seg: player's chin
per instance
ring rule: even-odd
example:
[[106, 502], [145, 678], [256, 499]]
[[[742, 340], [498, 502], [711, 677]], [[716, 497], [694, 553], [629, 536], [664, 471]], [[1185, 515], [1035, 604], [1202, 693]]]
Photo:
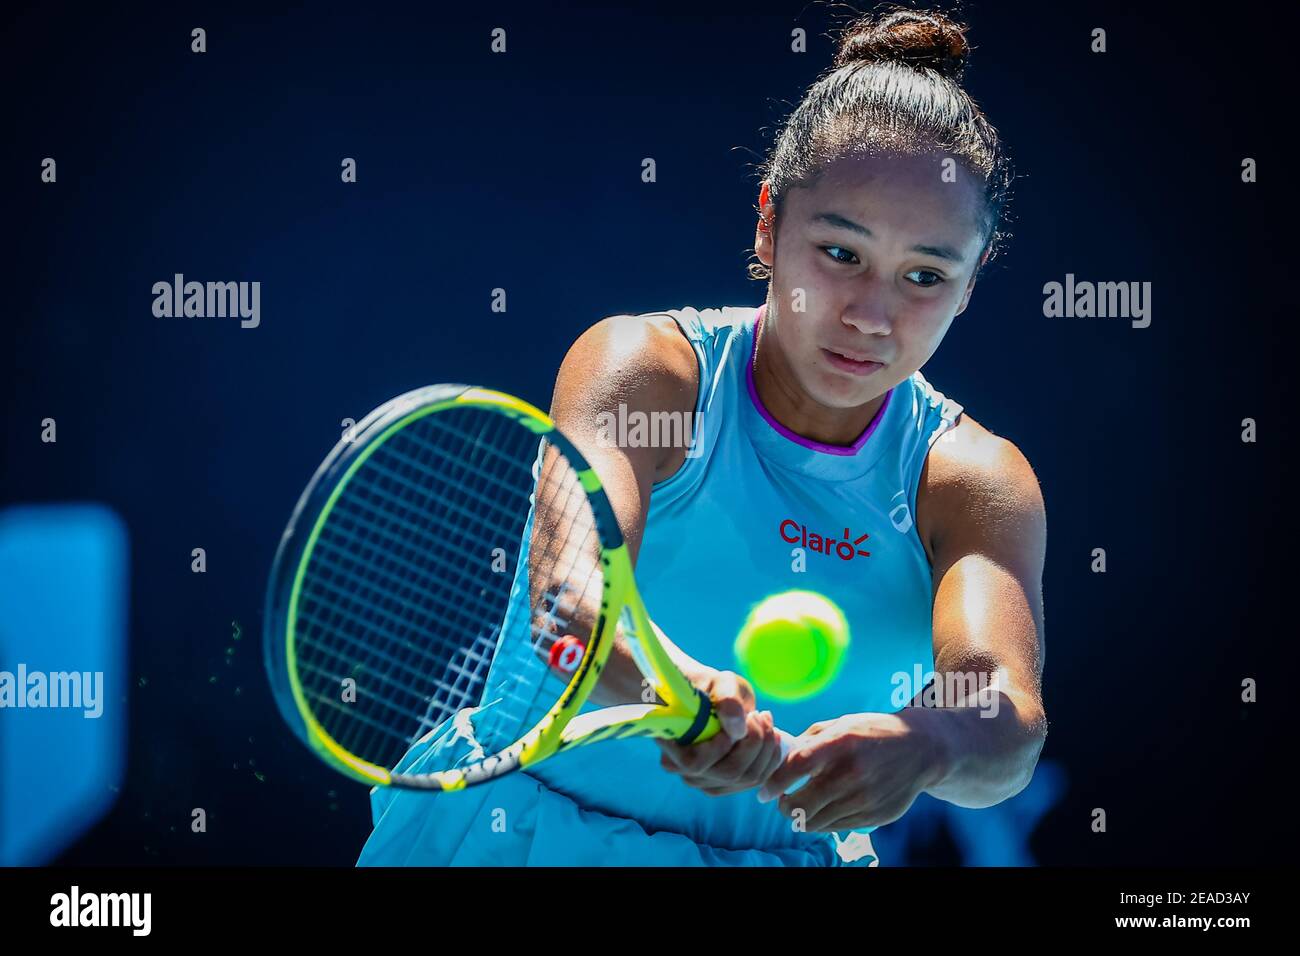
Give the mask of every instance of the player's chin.
[[866, 382], [856, 377], [832, 370], [819, 369], [813, 380], [809, 382], [807, 388], [812, 398], [824, 407], [842, 409], [856, 408], [873, 400], [883, 394], [886, 389], [879, 388], [876, 382]]

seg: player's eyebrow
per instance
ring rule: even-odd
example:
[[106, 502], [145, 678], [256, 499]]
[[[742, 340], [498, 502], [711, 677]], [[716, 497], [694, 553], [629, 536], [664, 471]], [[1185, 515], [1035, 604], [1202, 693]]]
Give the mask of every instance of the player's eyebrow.
[[[834, 227], [844, 229], [869, 238], [875, 237], [868, 228], [837, 213], [823, 212], [812, 217], [813, 222], [823, 222]], [[962, 256], [950, 247], [944, 246], [917, 245], [912, 247], [912, 251], [957, 263], [964, 261]]]

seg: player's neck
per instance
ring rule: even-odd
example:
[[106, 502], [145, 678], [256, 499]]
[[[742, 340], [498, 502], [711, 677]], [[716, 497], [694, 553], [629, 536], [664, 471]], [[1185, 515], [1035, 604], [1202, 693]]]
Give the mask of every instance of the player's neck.
[[862, 405], [849, 408], [832, 408], [816, 402], [800, 388], [784, 353], [765, 323], [757, 331], [759, 338], [754, 354], [753, 380], [758, 399], [769, 414], [786, 428], [809, 441], [836, 446], [849, 446], [855, 443], [876, 417], [886, 397], [882, 395]]

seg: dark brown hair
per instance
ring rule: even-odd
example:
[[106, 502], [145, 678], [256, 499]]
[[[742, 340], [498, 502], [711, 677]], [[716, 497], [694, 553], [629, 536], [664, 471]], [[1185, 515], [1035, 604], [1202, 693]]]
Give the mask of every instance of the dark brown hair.
[[[832, 65], [811, 87], [781, 127], [772, 150], [759, 169], [778, 215], [790, 188], [811, 184], [832, 162], [848, 154], [862, 152], [912, 154], [935, 151], [951, 156], [984, 183], [985, 205], [984, 224], [986, 261], [991, 261], [1008, 238], [1003, 229], [1013, 172], [997, 132], [960, 83], [970, 52], [965, 26], [942, 13], [889, 7], [888, 12], [863, 16], [842, 29]], [[753, 278], [770, 278], [770, 270], [759, 262], [749, 266]]]

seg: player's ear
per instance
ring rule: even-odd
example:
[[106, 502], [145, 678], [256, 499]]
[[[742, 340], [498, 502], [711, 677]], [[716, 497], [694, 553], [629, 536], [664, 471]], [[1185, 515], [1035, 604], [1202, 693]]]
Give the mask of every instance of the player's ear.
[[774, 247], [775, 207], [771, 201], [768, 183], [764, 181], [761, 185], [758, 200], [758, 219], [754, 244], [755, 254], [761, 263], [769, 268], [773, 267]]
[[973, 275], [967, 285], [962, 298], [954, 314], [954, 317], [963, 313], [969, 303], [975, 285], [976, 279]]
[[962, 299], [954, 314], [954, 317], [963, 313], [968, 305], [980, 272], [988, 261], [990, 252], [990, 248], [986, 247], [981, 256], [978, 264], [971, 276], [964, 291]]

